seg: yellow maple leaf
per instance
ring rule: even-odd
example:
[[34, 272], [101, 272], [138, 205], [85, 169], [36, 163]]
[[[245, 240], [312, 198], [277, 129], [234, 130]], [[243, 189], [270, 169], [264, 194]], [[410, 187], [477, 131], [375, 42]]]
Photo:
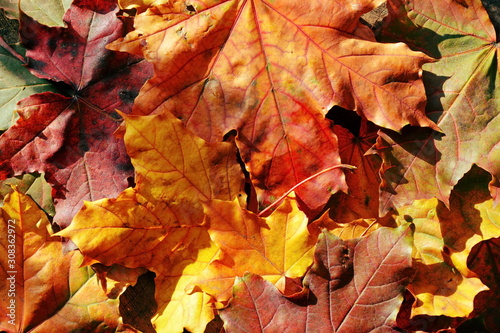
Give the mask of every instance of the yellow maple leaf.
[[182, 332], [184, 328], [194, 332], [203, 332], [207, 323], [214, 317], [210, 296], [197, 290], [190, 294], [185, 292], [186, 287], [217, 255], [219, 248], [211, 241], [206, 228], [201, 226], [204, 216], [202, 203], [216, 199], [227, 200], [241, 200], [244, 178], [236, 158], [236, 147], [232, 142], [208, 143], [194, 135], [183, 126], [182, 122], [169, 113], [150, 116], [125, 116], [125, 128], [118, 133], [124, 137], [126, 147], [136, 171], [136, 187], [127, 189], [115, 199], [104, 199], [93, 202], [87, 202], [68, 227], [57, 234], [72, 239], [84, 255], [86, 264], [99, 263], [109, 266], [118, 264], [131, 268], [144, 267], [156, 273], [156, 298], [158, 310], [152, 321], [158, 332]]
[[206, 292], [214, 296], [218, 302], [225, 304], [231, 296], [231, 291], [235, 278], [243, 276], [247, 272], [261, 275], [265, 279], [273, 283], [284, 294], [291, 288], [289, 280], [302, 277], [313, 261], [314, 250], [319, 230], [308, 230], [308, 219], [304, 213], [298, 209], [297, 203], [294, 198], [287, 197], [283, 203], [268, 218], [262, 218], [253, 213], [241, 208], [237, 202], [227, 202], [215, 200], [205, 205], [208, 231], [211, 238], [222, 250], [219, 255], [196, 280], [191, 286], [197, 285]]
[[[435, 198], [414, 201], [413, 204], [398, 209], [399, 215], [396, 220], [400, 223], [411, 221], [415, 226], [413, 258], [416, 274], [409, 288], [416, 298], [412, 311], [412, 316], [423, 314], [434, 316], [445, 315], [451, 317], [467, 317], [474, 308], [474, 297], [480, 292], [488, 289], [477, 276], [461, 269], [466, 263], [466, 258], [470, 250], [454, 250], [452, 245], [467, 241], [471, 237], [471, 233], [467, 232], [468, 226], [456, 219], [449, 219], [448, 215], [444, 213], [447, 208]], [[456, 265], [450, 252], [460, 253], [465, 251], [465, 262]], [[460, 237], [452, 242], [453, 235]]]
[[500, 205], [494, 206], [494, 200], [488, 197], [477, 198], [476, 192], [471, 191], [465, 196], [452, 195], [450, 198], [450, 210], [440, 205], [438, 209], [441, 219], [442, 228], [446, 238], [446, 245], [450, 252], [450, 257], [454, 265], [464, 276], [473, 277], [478, 276], [467, 267], [467, 259], [473, 247], [480, 242], [500, 236]]
[[189, 230], [184, 238], [190, 245], [170, 257], [171, 264], [165, 267], [161, 274], [156, 280], [156, 296], [158, 304], [158, 313], [152, 320], [158, 333], [183, 332], [184, 328], [193, 333], [204, 333], [206, 325], [214, 318], [214, 310], [211, 304], [212, 297], [198, 290], [194, 293], [188, 294], [185, 290], [190, 283], [200, 274], [217, 255], [220, 249], [211, 241], [206, 228], [196, 227], [194, 228], [183, 228]]
[[126, 123], [126, 133], [120, 132], [124, 137], [127, 150], [136, 171], [136, 190], [151, 202], [167, 202], [176, 217], [176, 221], [181, 225], [198, 224], [203, 221], [203, 209], [201, 203], [210, 199], [231, 200], [238, 196], [242, 196], [244, 180], [241, 168], [236, 159], [236, 146], [230, 142], [209, 143], [195, 135], [185, 128], [181, 121], [168, 112], [151, 116], [129, 116], [123, 115]]

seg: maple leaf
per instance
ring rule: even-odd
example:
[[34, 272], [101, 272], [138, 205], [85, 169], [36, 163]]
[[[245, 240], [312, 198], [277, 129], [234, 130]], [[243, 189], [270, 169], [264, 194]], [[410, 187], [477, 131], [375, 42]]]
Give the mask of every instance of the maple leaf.
[[156, 279], [156, 296], [159, 307], [158, 313], [154, 316], [152, 321], [158, 329], [158, 333], [184, 332], [184, 328], [193, 333], [203, 333], [207, 325], [214, 317], [214, 310], [212, 306], [212, 297], [205, 293], [198, 290], [193, 293], [187, 293], [186, 290], [200, 272], [206, 269], [210, 262], [217, 257], [219, 249], [211, 240], [205, 228], [188, 228], [188, 236], [180, 241], [187, 240], [186, 245], [182, 245], [182, 249], [176, 252], [171, 258], [172, 265], [164, 266], [162, 275]]
[[[183, 332], [184, 327], [192, 332], [202, 332], [209, 321], [213, 319], [213, 310], [210, 304], [211, 296], [198, 291], [188, 295], [185, 290], [195, 277], [208, 266], [209, 262], [216, 257], [219, 250], [211, 240], [205, 228], [199, 227], [176, 228], [168, 233], [150, 224], [137, 226], [131, 225], [126, 226], [122, 223], [121, 228], [124, 233], [135, 235], [138, 243], [132, 243], [125, 237], [121, 237], [119, 232], [110, 233], [100, 232], [109, 229], [121, 229], [112, 223], [101, 223], [98, 238], [87, 230], [99, 230], [92, 225], [79, 228], [80, 221], [87, 224], [92, 220], [83, 220], [80, 212], [71, 225], [58, 234], [69, 237], [76, 243], [85, 257], [85, 264], [99, 262], [106, 265], [121, 264], [130, 267], [145, 267], [156, 273], [155, 283], [156, 287], [155, 297], [158, 309], [152, 320], [158, 332]], [[149, 222], [141, 219], [142, 215], [137, 215], [131, 210], [130, 218], [136, 217], [138, 223]], [[120, 209], [119, 204], [112, 208]], [[153, 239], [158, 236], [159, 240]]]
[[[66, 331], [85, 327], [96, 332], [108, 331], [108, 327], [116, 327], [118, 323], [118, 303], [114, 300], [109, 300], [98, 286], [95, 276], [90, 268], [80, 268], [83, 258], [79, 252], [62, 253], [62, 244], [59, 237], [52, 236], [51, 226], [44, 212], [38, 208], [35, 202], [26, 195], [15, 190], [4, 199], [4, 206], [0, 208], [0, 228], [3, 235], [0, 247], [1, 279], [9, 283], [1, 283], [0, 290], [3, 296], [0, 301], [0, 328], [9, 332], [19, 332], [34, 329], [41, 332], [52, 331], [54, 327]], [[72, 319], [78, 317], [78, 322]]]
[[469, 269], [467, 263], [471, 257], [471, 253], [474, 246], [479, 243], [500, 236], [500, 206], [495, 205], [486, 188], [487, 178], [481, 170], [476, 175], [474, 171], [480, 168], [474, 167], [454, 188], [450, 197], [450, 207], [448, 209], [440, 205], [437, 211], [441, 220], [442, 229], [446, 236], [445, 240], [450, 252], [450, 257], [457, 269], [466, 276], [478, 276]]
[[21, 11], [33, 18], [42, 24], [49, 26], [65, 26], [63, 19], [64, 14], [70, 6], [72, 2], [71, 0], [48, 0], [43, 2], [32, 0], [5, 0], [0, 3], [0, 8], [4, 9], [6, 14], [10, 18], [14, 18], [19, 19]]
[[[133, 110], [134, 114], [173, 112], [196, 134], [209, 141], [220, 141], [227, 132], [234, 129], [238, 130], [237, 143], [262, 205], [268, 205], [294, 185], [319, 171], [340, 163], [337, 141], [324, 115], [335, 104], [358, 112], [379, 125], [398, 130], [406, 124], [436, 127], [423, 113], [425, 98], [418, 68], [431, 59], [421, 53], [411, 51], [403, 44], [382, 44], [375, 42], [372, 31], [358, 23], [359, 17], [383, 1], [359, 1], [352, 5], [329, 1], [306, 2], [300, 1], [193, 1], [188, 3], [178, 0], [150, 8], [135, 18], [135, 30], [112, 44], [108, 48], [143, 56], [155, 66], [155, 75], [141, 90]], [[327, 194], [346, 189], [342, 171], [336, 170], [308, 182], [297, 190], [297, 195], [312, 212], [320, 208], [327, 202]], [[333, 13], [329, 15], [316, 15], [320, 12]]]
[[500, 207], [493, 207], [493, 201], [489, 195], [486, 185], [488, 181], [482, 173], [469, 172], [456, 186], [451, 195], [449, 209], [435, 199], [418, 200], [411, 204], [398, 209], [399, 215], [396, 220], [400, 222], [411, 221], [416, 225], [415, 238], [415, 263], [418, 270], [416, 275], [409, 287], [417, 301], [412, 308], [412, 317], [421, 314], [435, 316], [444, 315], [452, 317], [467, 317], [474, 308], [474, 297], [480, 292], [488, 288], [479, 280], [479, 276], [468, 268], [467, 263], [470, 259], [472, 249], [476, 244], [500, 236]]
[[115, 1], [105, 0], [48, 0], [43, 2], [34, 0], [3, 0], [0, 4], [0, 8], [4, 9], [7, 16], [12, 19], [18, 19], [24, 14], [32, 18], [41, 24], [51, 27], [66, 27], [67, 23], [64, 19], [65, 14], [72, 4], [77, 6], [86, 8], [101, 13], [110, 11], [116, 7]]
[[[56, 91], [56, 89], [49, 81], [35, 77], [30, 73], [28, 69], [23, 66], [24, 60], [20, 54], [26, 52], [22, 47], [15, 45], [12, 47], [6, 44], [4, 46], [0, 37], [0, 69], [0, 88], [2, 91], [0, 98], [0, 131], [6, 130], [14, 123], [17, 118], [13, 111], [17, 103], [24, 98], [36, 93], [47, 91]], [[19, 61], [20, 57], [23, 61]]]
[[308, 220], [305, 214], [299, 210], [295, 199], [287, 198], [268, 218], [260, 218], [255, 214], [244, 209], [236, 202], [213, 201], [205, 205], [206, 222], [211, 239], [222, 251], [217, 259], [211, 262], [205, 271], [201, 272], [192, 284], [192, 289], [196, 285], [205, 292], [211, 295], [220, 303], [226, 304], [231, 296], [231, 290], [235, 278], [249, 272], [256, 274], [273, 283], [282, 293], [287, 294], [295, 292], [301, 286], [295, 286], [293, 279], [301, 278], [312, 263], [314, 250], [318, 234], [307, 227]]
[[[76, 244], [87, 259], [85, 263], [93, 263], [97, 261], [107, 266], [117, 263], [131, 268], [140, 267], [153, 267], [160, 264], [165, 260], [165, 256], [153, 256], [150, 252], [154, 250], [159, 250], [159, 246], [176, 225], [174, 216], [166, 205], [152, 205], [142, 196], [133, 189], [127, 189], [115, 199], [102, 199], [95, 202], [86, 202], [69, 226], [58, 233], [58, 235], [70, 238]], [[100, 237], [95, 237], [95, 233], [88, 233], [89, 229], [97, 231]]]
[[411, 229], [408, 225], [396, 229], [384, 228], [378, 229], [365, 238], [344, 241], [326, 231], [321, 232], [315, 255], [315, 263], [304, 279], [304, 284], [310, 289], [306, 303], [299, 305], [283, 297], [273, 285], [256, 275], [247, 275], [239, 279], [234, 287], [234, 297], [227, 308], [219, 312], [225, 323], [225, 329], [229, 332], [273, 332], [277, 331], [298, 332], [370, 332], [378, 329], [385, 332], [394, 331], [396, 314], [402, 301], [402, 293], [409, 278], [408, 274], [411, 269], [411, 252], [412, 242]]
[[417, 273], [409, 287], [416, 299], [412, 312], [412, 316], [423, 314], [435, 316], [444, 315], [452, 317], [466, 317], [473, 309], [473, 300], [475, 295], [488, 288], [476, 277], [467, 277], [460, 273], [452, 263], [449, 255], [442, 251], [446, 246], [444, 239], [448, 236], [441, 231], [440, 222], [433, 214], [438, 199], [416, 200], [411, 206], [406, 206], [399, 209], [400, 213], [411, 220], [416, 226], [415, 237], [415, 265]]
[[55, 213], [52, 195], [52, 187], [47, 183], [43, 174], [39, 175], [35, 174], [26, 174], [22, 176], [10, 178], [0, 182], [0, 200], [3, 201], [7, 194], [12, 193], [14, 187], [18, 189], [21, 192], [30, 196], [38, 205], [41, 208], [50, 216], [54, 216]]
[[36, 76], [65, 83], [70, 97], [49, 92], [33, 95], [18, 103], [19, 120], [0, 137], [0, 174], [3, 178], [24, 173], [45, 172], [47, 179], [55, 187], [56, 223], [67, 226], [82, 204], [82, 199], [92, 200], [116, 195], [127, 186], [127, 177], [132, 176], [132, 169], [122, 142], [112, 135], [120, 120], [115, 107], [127, 113], [130, 109], [134, 98], [143, 82], [150, 76], [150, 64], [124, 54], [117, 54], [105, 49], [105, 45], [125, 32], [125, 27], [116, 16], [116, 10], [101, 14], [73, 4], [64, 17], [68, 28], [51, 28], [41, 25], [24, 15], [21, 20], [21, 38], [26, 48], [30, 71]]
[[496, 36], [494, 28], [479, 0], [469, 0], [459, 1], [447, 0], [438, 6], [432, 0], [418, 1], [391, 0], [387, 3], [393, 20], [385, 27], [384, 34], [407, 43], [412, 47], [440, 59], [438, 62], [425, 64], [423, 77], [428, 97], [427, 114], [440, 128], [445, 136], [431, 130], [412, 128], [401, 134], [381, 130], [375, 149], [383, 157], [380, 214], [384, 214], [392, 207], [399, 207], [418, 199], [436, 197], [446, 204], [453, 187], [475, 163], [491, 173], [493, 178], [490, 187], [493, 196], [499, 201], [497, 186], [500, 173], [498, 162], [500, 147], [498, 102], [499, 98]]
[[63, 19], [65, 13], [70, 6], [72, 2], [71, 0], [50, 0], [41, 2], [33, 0], [19, 0], [19, 10], [28, 15], [42, 24], [49, 26], [65, 26], [65, 23]]
[[[494, 257], [482, 250], [496, 246], [499, 234], [499, 171], [500, 145], [496, 131], [496, 50], [491, 43], [491, 25], [478, 0], [455, 0], [446, 12], [436, 6], [434, 21], [416, 3], [415, 12], [406, 13], [411, 1], [394, 0], [390, 8], [392, 20], [384, 32], [404, 31], [404, 40], [419, 53], [401, 44], [377, 44], [371, 31], [360, 23], [359, 16], [382, 1], [306, 2], [283, 0], [190, 0], [74, 0], [63, 20], [60, 9], [38, 14], [66, 28], [48, 28], [21, 13], [21, 32], [26, 50], [5, 45], [0, 56], [15, 69], [0, 68], [6, 87], [16, 94], [42, 83], [53, 90], [23, 99], [20, 94], [0, 112], [9, 127], [11, 105], [18, 102], [19, 119], [0, 139], [0, 194], [5, 203], [0, 209], [0, 232], [9, 235], [8, 221], [16, 219], [15, 242], [22, 245], [23, 257], [8, 263], [9, 240], [0, 241], [0, 278], [5, 279], [11, 263], [24, 277], [16, 280], [24, 315], [15, 328], [6, 324], [8, 297], [0, 299], [0, 331], [115, 331], [121, 314], [122, 322], [147, 333], [223, 331], [222, 315], [227, 331], [354, 332], [455, 329], [467, 331], [466, 315], [491, 324], [498, 298]], [[55, 194], [57, 224], [67, 224], [86, 198], [82, 208], [68, 227], [55, 235], [45, 213], [10, 184], [17, 184], [49, 212]], [[355, 110], [362, 120], [359, 133], [337, 126], [345, 116], [333, 104]], [[104, 46], [131, 31], [129, 18], [117, 16], [117, 1], [125, 16], [135, 15], [135, 30], [108, 47], [134, 54], [113, 53]], [[450, 123], [448, 118], [457, 118], [465, 100], [476, 114], [474, 120]], [[451, 167], [441, 159], [451, 153], [438, 142], [453, 139], [458, 152]], [[364, 154], [372, 144], [385, 163], [381, 167], [382, 183], [375, 171], [379, 162]], [[62, 253], [61, 235], [75, 241], [81, 252]], [[479, 177], [458, 175], [475, 163], [487, 170]], [[244, 196], [242, 169], [257, 188], [259, 208], [252, 185]], [[358, 166], [358, 171], [343, 178], [340, 161]], [[426, 108], [432, 121], [425, 117], [421, 65], [430, 102]], [[396, 206], [400, 214], [375, 220], [378, 205], [382, 213]], [[134, 188], [124, 189], [134, 166], [136, 173]], [[155, 75], [132, 102], [154, 65]], [[429, 198], [404, 207], [405, 201], [419, 196]], [[482, 139], [479, 155], [466, 155]], [[50, 6], [67, 0], [49, 0], [36, 6]], [[279, 202], [296, 188], [299, 195]], [[457, 48], [472, 46], [476, 51], [457, 52]], [[10, 286], [0, 285], [0, 293], [8, 295]], [[319, 220], [307, 220], [324, 208]], [[375, 143], [377, 126], [385, 127]], [[422, 1], [425, 11], [436, 2]], [[449, 11], [462, 22], [449, 21]], [[440, 25], [452, 22], [442, 35]], [[429, 164], [435, 169], [429, 182]], [[433, 65], [429, 56], [442, 59]], [[433, 120], [445, 129], [440, 134]], [[44, 176], [56, 187], [53, 193]], [[461, 34], [449, 35], [457, 26]], [[381, 184], [382, 200], [376, 198]], [[464, 65], [472, 60], [476, 69]], [[323, 206], [333, 192], [333, 201]], [[146, 56], [148, 64], [135, 56]], [[467, 67], [462, 74], [456, 66]]]
[[348, 193], [338, 192], [333, 195], [331, 200], [327, 205], [330, 209], [330, 217], [338, 222], [348, 222], [359, 219], [374, 218], [378, 217], [379, 199], [379, 191], [376, 185], [380, 183], [380, 177], [377, 172], [380, 167], [380, 162], [372, 155], [364, 155], [373, 145], [377, 137], [378, 127], [362, 119], [360, 124], [359, 133], [355, 134], [351, 133], [348, 129], [338, 125], [334, 125], [334, 130], [339, 140], [340, 154], [342, 163], [358, 167], [355, 171], [346, 174], [346, 181], [349, 189]]
[[136, 171], [136, 189], [151, 202], [167, 202], [176, 215], [176, 221], [181, 225], [201, 224], [203, 220], [203, 208], [201, 203], [216, 199], [232, 201], [236, 197], [243, 199], [244, 178], [237, 160], [237, 154], [235, 144], [230, 142], [220, 143], [209, 143], [198, 137], [185, 128], [182, 122], [169, 113], [150, 116], [124, 116], [126, 124], [126, 132], [119, 132], [124, 138], [128, 154]]
[[[201, 203], [217, 199], [231, 200], [239, 198], [244, 179], [236, 157], [236, 148], [233, 142], [208, 143], [193, 134], [185, 128], [182, 122], [169, 113], [149, 116], [124, 116], [125, 125], [123, 137], [136, 172], [136, 187], [127, 189], [115, 199], [104, 199], [93, 202], [86, 202], [71, 224], [57, 235], [70, 238], [78, 247], [85, 257], [86, 265], [98, 262], [108, 266], [119, 264], [130, 268], [145, 267], [156, 273], [156, 300], [158, 304], [158, 312], [152, 320], [153, 324], [170, 332], [182, 332], [184, 327], [194, 332], [202, 332], [209, 321], [213, 319], [213, 310], [209, 302], [212, 298], [205, 293], [197, 291], [189, 295], [184, 291], [200, 272], [217, 256], [219, 249], [211, 240], [205, 227], [200, 227], [204, 217]], [[88, 230], [99, 231], [97, 236]]]

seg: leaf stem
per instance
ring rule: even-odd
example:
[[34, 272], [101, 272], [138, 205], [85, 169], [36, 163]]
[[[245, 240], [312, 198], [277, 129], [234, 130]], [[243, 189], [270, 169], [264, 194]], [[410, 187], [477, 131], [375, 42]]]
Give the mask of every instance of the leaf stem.
[[318, 176], [333, 170], [340, 168], [344, 168], [352, 170], [357, 169], [355, 166], [353, 166], [346, 164], [340, 164], [322, 170], [303, 180], [298, 183], [291, 188], [286, 192], [279, 198], [263, 210], [258, 214], [259, 218], [265, 214], [270, 210], [276, 206], [287, 196], [293, 191], [300, 186], [310, 180]]
[[370, 224], [367, 229], [364, 230], [361, 236], [362, 237], [364, 237], [367, 233], [370, 228], [376, 223], [377, 223], [377, 221], [375, 218]]
[[26, 59], [22, 56], [6, 43], [2, 36], [0, 36], [0, 46], [7, 50], [10, 53], [16, 58], [21, 61], [24, 65], [27, 65]]

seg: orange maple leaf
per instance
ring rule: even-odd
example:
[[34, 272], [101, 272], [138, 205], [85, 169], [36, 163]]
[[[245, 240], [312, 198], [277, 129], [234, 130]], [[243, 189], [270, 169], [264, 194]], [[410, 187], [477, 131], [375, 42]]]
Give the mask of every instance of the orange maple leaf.
[[[135, 31], [109, 45], [110, 49], [141, 55], [155, 66], [155, 76], [146, 83], [136, 100], [133, 114], [148, 114], [169, 111], [181, 118], [190, 129], [206, 140], [219, 141], [229, 130], [238, 130], [237, 143], [261, 202], [266, 206], [294, 185], [316, 172], [340, 163], [337, 140], [324, 116], [332, 106], [337, 105], [356, 111], [380, 126], [398, 130], [407, 124], [438, 127], [424, 115], [425, 96], [419, 67], [432, 59], [422, 53], [412, 51], [404, 44], [377, 44], [371, 30], [359, 23], [359, 17], [383, 2], [366, 0], [347, 3], [324, 0], [320, 1], [280, 0], [271, 2], [261, 0], [189, 1], [178, 0], [152, 7], [135, 18]], [[297, 195], [308, 208], [315, 211], [327, 202], [328, 194], [347, 189], [342, 172], [336, 170], [309, 182], [297, 190]]]
[[[10, 332], [22, 332], [29, 331], [46, 332], [53, 331], [54, 327], [61, 331], [72, 331], [85, 327], [96, 332], [101, 332], [104, 327], [118, 327], [118, 300], [109, 299], [99, 286], [95, 275], [89, 267], [81, 267], [83, 256], [78, 252], [62, 253], [62, 244], [60, 238], [53, 236], [51, 225], [46, 215], [31, 198], [15, 190], [4, 199], [4, 206], [0, 208], [0, 231], [4, 236], [0, 243], [0, 278], [8, 283], [0, 283], [0, 292], [2, 296], [0, 300], [0, 329]], [[75, 317], [80, 319], [75, 322]]]

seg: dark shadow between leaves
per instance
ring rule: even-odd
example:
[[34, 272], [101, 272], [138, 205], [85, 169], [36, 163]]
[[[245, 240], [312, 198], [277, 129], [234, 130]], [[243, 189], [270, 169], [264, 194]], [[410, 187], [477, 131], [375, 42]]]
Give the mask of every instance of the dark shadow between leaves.
[[500, 38], [500, 5], [497, 0], [481, 0], [482, 3], [487, 12], [492, 23], [496, 31], [496, 41], [498, 42]]
[[119, 307], [120, 314], [123, 319], [123, 323], [131, 326], [145, 333], [157, 333], [151, 322], [151, 319], [157, 310], [157, 304], [155, 298], [155, 280], [156, 274], [149, 271], [138, 278], [137, 283], [133, 286], [129, 286], [119, 297], [120, 302]]
[[354, 111], [348, 110], [343, 108], [339, 106], [333, 106], [328, 112], [325, 117], [328, 119], [332, 120], [335, 125], [339, 125], [347, 129], [351, 132], [353, 136], [358, 137], [359, 135], [361, 123], [361, 117]]
[[464, 35], [458, 34], [449, 34], [441, 35], [430, 29], [417, 25], [409, 19], [405, 12], [405, 8], [395, 8], [392, 6], [397, 6], [388, 2], [388, 10], [389, 14], [384, 21], [381, 34], [377, 35], [377, 40], [381, 42], [405, 42], [412, 50], [422, 52], [436, 59], [442, 58], [438, 47], [441, 43], [447, 40], [464, 37]]
[[[437, 212], [443, 222], [441, 224], [441, 231], [444, 236], [444, 242], [450, 245], [455, 252], [459, 252], [465, 250], [467, 241], [475, 235], [482, 235], [481, 229], [482, 218], [479, 211], [474, 206], [490, 199], [490, 194], [488, 188], [490, 177], [489, 173], [474, 165], [455, 186], [450, 196], [449, 210], [443, 203], [438, 203]], [[457, 224], [463, 226], [459, 233], [455, 232]]]
[[[383, 139], [379, 137], [382, 144], [377, 147], [377, 152], [384, 161], [384, 162], [381, 168], [381, 181], [380, 188], [381, 190], [395, 195], [397, 192], [394, 187], [394, 185], [397, 186], [408, 183], [408, 180], [404, 176], [405, 167], [398, 160], [392, 153], [393, 149], [391, 145]], [[393, 132], [391, 133], [398, 134]]]
[[220, 333], [224, 332], [223, 326], [224, 324], [222, 320], [218, 314], [213, 320], [208, 323], [204, 332], [205, 333]]
[[430, 72], [424, 70], [422, 75], [422, 79], [424, 83], [425, 91], [427, 98], [426, 111], [426, 115], [439, 126], [439, 121], [444, 112], [443, 109], [442, 100], [445, 96], [443, 89], [444, 83], [451, 77], [444, 76], [440, 76]]

